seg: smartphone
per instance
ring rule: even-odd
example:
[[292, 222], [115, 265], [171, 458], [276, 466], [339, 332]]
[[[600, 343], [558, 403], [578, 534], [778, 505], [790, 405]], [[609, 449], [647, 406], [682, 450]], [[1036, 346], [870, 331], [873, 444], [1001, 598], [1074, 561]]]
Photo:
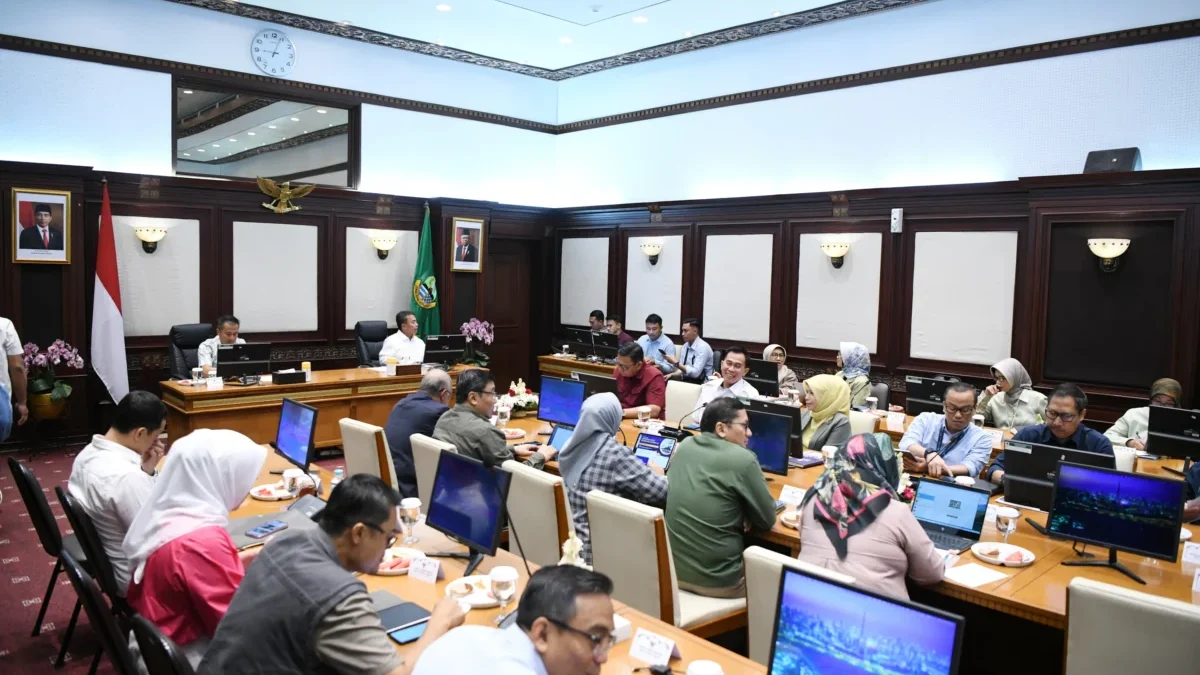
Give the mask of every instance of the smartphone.
[[262, 539], [274, 533], [284, 530], [288, 528], [288, 524], [280, 520], [273, 520], [247, 531], [246, 536], [256, 539]]
[[776, 512], [781, 512], [785, 509], [786, 503], [781, 500], [776, 500], [775, 504]]
[[402, 645], [408, 644], [417, 640], [422, 636], [426, 629], [429, 617], [427, 616], [411, 623], [388, 632], [388, 636], [396, 643]]

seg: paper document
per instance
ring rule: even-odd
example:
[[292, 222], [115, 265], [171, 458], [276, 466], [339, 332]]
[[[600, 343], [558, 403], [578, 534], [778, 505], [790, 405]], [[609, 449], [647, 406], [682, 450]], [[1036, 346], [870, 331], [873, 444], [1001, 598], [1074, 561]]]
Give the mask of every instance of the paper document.
[[969, 563], [964, 565], [957, 566], [947, 570], [945, 576], [949, 580], [968, 587], [974, 588], [997, 581], [1008, 578], [1009, 575], [976, 563]]

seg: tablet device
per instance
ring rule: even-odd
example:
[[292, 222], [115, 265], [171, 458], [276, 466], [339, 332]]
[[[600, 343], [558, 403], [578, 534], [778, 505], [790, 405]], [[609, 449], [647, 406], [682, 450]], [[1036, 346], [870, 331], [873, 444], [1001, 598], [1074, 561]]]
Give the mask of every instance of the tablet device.
[[635, 454], [639, 460], [646, 464], [659, 467], [665, 469], [676, 444], [675, 439], [648, 433], [640, 433], [635, 444]]
[[429, 618], [430, 612], [412, 602], [404, 602], [400, 604], [386, 608], [378, 612], [382, 625], [386, 631], [390, 632], [414, 625]]
[[548, 445], [561, 452], [563, 450], [573, 434], [574, 428], [562, 425], [556, 425], [553, 430], [547, 442]]

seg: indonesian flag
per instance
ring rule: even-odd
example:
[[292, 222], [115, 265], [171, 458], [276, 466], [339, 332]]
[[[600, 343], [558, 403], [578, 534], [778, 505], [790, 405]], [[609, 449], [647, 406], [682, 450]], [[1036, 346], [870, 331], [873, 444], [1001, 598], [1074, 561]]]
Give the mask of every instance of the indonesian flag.
[[120, 402], [129, 391], [123, 322], [117, 260], [109, 196], [106, 183], [103, 188], [102, 210], [99, 227], [91, 336], [91, 359], [93, 368], [105, 385], [114, 402]]

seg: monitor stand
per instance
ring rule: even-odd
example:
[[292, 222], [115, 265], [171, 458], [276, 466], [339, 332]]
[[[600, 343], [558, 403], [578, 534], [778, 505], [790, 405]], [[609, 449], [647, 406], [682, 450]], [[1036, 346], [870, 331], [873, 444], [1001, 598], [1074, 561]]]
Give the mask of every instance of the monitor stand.
[[467, 564], [463, 576], [470, 576], [486, 556], [484, 554], [475, 552], [441, 552], [437, 553], [427, 553], [427, 557], [434, 557], [460, 559], [466, 560]]
[[1085, 566], [1110, 567], [1123, 573], [1140, 584], [1146, 585], [1146, 581], [1141, 578], [1117, 560], [1117, 550], [1110, 548], [1108, 560], [1081, 560], [1063, 561], [1061, 565], [1068, 566]]
[[1183, 470], [1179, 470], [1168, 467], [1163, 467], [1164, 471], [1183, 477], [1185, 477], [1192, 464], [1191, 458], [1184, 458]]

